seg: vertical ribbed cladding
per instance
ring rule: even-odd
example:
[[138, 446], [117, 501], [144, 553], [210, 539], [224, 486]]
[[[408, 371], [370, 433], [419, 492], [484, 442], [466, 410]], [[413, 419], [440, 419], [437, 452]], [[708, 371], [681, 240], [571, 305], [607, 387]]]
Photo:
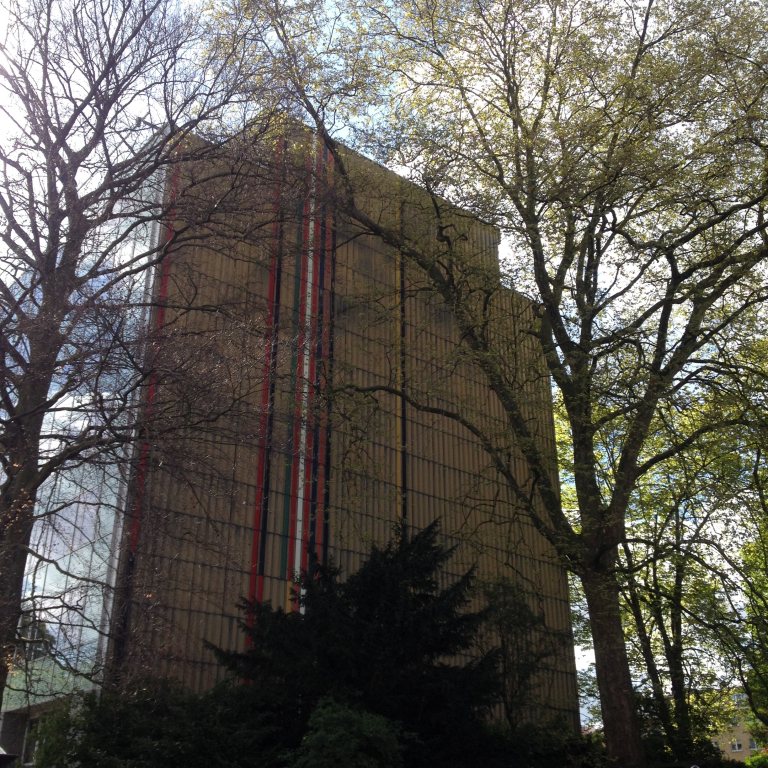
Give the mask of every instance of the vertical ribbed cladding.
[[[292, 311], [290, 387], [293, 399], [293, 414], [289, 422], [288, 451], [286, 455], [284, 508], [286, 537], [283, 545], [282, 576], [286, 581], [286, 602], [289, 598], [294, 576], [296, 556], [298, 516], [297, 501], [303, 446], [302, 425], [303, 421], [302, 398], [304, 384], [303, 371], [306, 339], [304, 320], [306, 309], [306, 279], [309, 256], [309, 240], [312, 223], [310, 216], [312, 203], [311, 194], [307, 193], [300, 203], [297, 231], [297, 251], [294, 272], [293, 306]], [[305, 187], [311, 190], [311, 176], [312, 166], [311, 155], [307, 154], [305, 166]]]
[[315, 393], [312, 384], [316, 362], [313, 353], [313, 343], [316, 314], [317, 288], [317, 238], [318, 234], [317, 201], [317, 148], [318, 138], [313, 136], [311, 144], [312, 150], [309, 156], [309, 188], [306, 252], [302, 274], [302, 286], [303, 306], [301, 311], [302, 321], [300, 328], [300, 346], [302, 354], [300, 373], [300, 388], [297, 392], [297, 410], [296, 417], [300, 419], [300, 444], [298, 453], [297, 482], [296, 486], [293, 572], [296, 578], [306, 569], [306, 535], [308, 520], [309, 489], [311, 488], [312, 414]]
[[[144, 424], [138, 437], [140, 447], [137, 467], [125, 499], [133, 498], [130, 508], [131, 523], [124, 565], [118, 577], [118, 608], [112, 633], [114, 640], [109, 665], [112, 674], [119, 673], [119, 668], [125, 654], [126, 635], [131, 619], [132, 592], [141, 524], [150, 454], [149, 431], [158, 382], [154, 372], [151, 376], [146, 398]], [[153, 339], [144, 352], [146, 356], [156, 353], [164, 323], [171, 263], [171, 256], [168, 249], [173, 239], [176, 214], [175, 202], [178, 194], [180, 165], [175, 163], [171, 175], [169, 194], [169, 213], [165, 238], [166, 252], [162, 263], [159, 284], [154, 286], [153, 298], [158, 308], [155, 314]]]
[[273, 210], [274, 219], [273, 230], [273, 251], [269, 269], [269, 282], [267, 306], [266, 351], [264, 365], [264, 385], [261, 405], [262, 409], [257, 476], [257, 493], [254, 514], [253, 541], [249, 593], [249, 601], [261, 601], [263, 597], [267, 528], [272, 454], [279, 322], [279, 312], [281, 297], [284, 225], [281, 213], [281, 198], [285, 172], [283, 152], [283, 138], [278, 140], [277, 163], [280, 175], [276, 186]]
[[[248, 397], [248, 433], [236, 443], [204, 435], [198, 441], [195, 494], [165, 467], [149, 471], [136, 586], [136, 615], [131, 643], [146, 642], [145, 667], [155, 674], [173, 674], [200, 691], [219, 673], [202, 641], [242, 649], [245, 638], [235, 627], [240, 597], [262, 598], [287, 609], [294, 576], [310, 545], [323, 563], [332, 558], [346, 576], [358, 567], [372, 543], [386, 543], [398, 516], [416, 531], [440, 516], [448, 543], [460, 545], [444, 583], [475, 561], [483, 579], [514, 571], [540, 596], [556, 627], [567, 627], [567, 591], [561, 570], [550, 561], [544, 541], [517, 513], [513, 496], [494, 475], [478, 441], [457, 421], [407, 405], [393, 388], [438, 407], [460, 408], [502, 441], [505, 414], [461, 346], [452, 313], [442, 305], [407, 258], [335, 213], [332, 162], [324, 149], [295, 134], [282, 141], [287, 177], [279, 185], [272, 176], [247, 191], [256, 218], [263, 221], [263, 238], [219, 251], [206, 247], [177, 249], [170, 272], [171, 314], [189, 262], [196, 278], [195, 311], [186, 316], [190, 335], [196, 339], [214, 323], [227, 325], [227, 313], [208, 310], [240, 290], [248, 296], [242, 312], [253, 324], [249, 338], [255, 385]], [[506, 366], [530, 395], [525, 406], [538, 438], [554, 451], [547, 379], [534, 374], [535, 345], [527, 332], [532, 313], [524, 300], [503, 289], [496, 292], [492, 311], [500, 342], [511, 347]], [[379, 168], [369, 187], [372, 216], [394, 227], [405, 199], [408, 210], [400, 223], [408, 236], [428, 238], [433, 215], [419, 190]], [[492, 264], [498, 241], [494, 229], [467, 223], [467, 251]], [[569, 712], [575, 679], [566, 660], [557, 661], [562, 693], [555, 696]], [[382, 385], [391, 387], [373, 404], [344, 387]], [[511, 440], [508, 460], [522, 483], [529, 480], [525, 464]], [[218, 476], [226, 471], [230, 488]], [[153, 520], [159, 533], [148, 535]]]
[[[129, 545], [129, 552], [133, 555], [136, 551], [140, 527], [140, 523], [149, 456], [149, 445], [147, 432], [150, 422], [158, 384], [157, 376], [154, 372], [151, 376], [146, 401], [146, 424], [142, 438], [142, 444], [136, 480], [136, 488], [134, 496], [133, 513]], [[170, 254], [166, 253], [163, 263], [159, 289], [156, 299], [158, 307], [156, 315], [154, 349], [158, 346], [164, 323], [171, 263]], [[166, 247], [172, 242], [176, 212], [174, 202], [178, 192], [180, 169], [178, 162], [173, 169], [171, 184], [169, 217], [167, 227]]]
[[[286, 449], [284, 471], [282, 539], [280, 567], [280, 578], [292, 583], [292, 573], [289, 562], [293, 520], [293, 488], [295, 455], [298, 438], [297, 432], [299, 424], [294, 407], [294, 417], [287, 422]], [[297, 202], [296, 247], [297, 259], [295, 264], [292, 299], [290, 337], [290, 358], [289, 391], [295, 392], [298, 386], [300, 306], [302, 258], [306, 211], [308, 207], [308, 200], [304, 199]], [[287, 598], [290, 590], [285, 593]]]
[[[400, 509], [401, 529], [404, 538], [408, 535], [408, 453], [407, 402], [405, 398], [407, 382], [407, 371], [406, 367], [407, 357], [407, 323], [405, 257], [401, 250], [395, 255], [397, 266], [397, 285], [399, 312], [399, 378], [398, 385], [402, 394], [399, 400], [400, 411], [399, 416], [399, 449], [400, 453], [399, 462]], [[399, 207], [399, 225], [402, 234], [403, 228], [403, 212], [405, 205], [403, 201]]]
[[[334, 369], [335, 310], [336, 300], [336, 260], [337, 238], [337, 220], [333, 198], [329, 195], [331, 207], [327, 214], [326, 225], [329, 227], [327, 245], [330, 249], [330, 266], [328, 299], [327, 354], [325, 384], [326, 388], [333, 381]], [[332, 441], [331, 418], [332, 401], [329, 397], [326, 404], [325, 457], [324, 467], [322, 535], [320, 559], [323, 565], [328, 565], [330, 526], [331, 453]], [[328, 173], [328, 190], [330, 194], [333, 180], [333, 158], [328, 156], [326, 147], [326, 154]]]
[[289, 387], [293, 400], [292, 415], [288, 418], [286, 455], [283, 468], [282, 521], [279, 565], [273, 563], [271, 575], [285, 582], [286, 603], [295, 580], [302, 571], [312, 570], [307, 551], [313, 551], [321, 561], [327, 557], [328, 480], [330, 472], [330, 402], [323, 397], [332, 374], [333, 326], [335, 280], [335, 218], [329, 192], [332, 182], [332, 164], [326, 148], [314, 139], [305, 164], [305, 194], [300, 204], [291, 317], [291, 351]]
[[326, 474], [330, 465], [326, 457], [329, 446], [327, 405], [324, 400], [330, 362], [330, 341], [331, 337], [330, 316], [333, 300], [333, 259], [332, 248], [333, 224], [328, 192], [330, 183], [327, 147], [316, 141], [312, 153], [314, 168], [310, 193], [309, 240], [307, 246], [306, 297], [305, 331], [307, 335], [304, 363], [302, 415], [302, 443], [298, 469], [301, 479], [296, 501], [297, 509], [295, 539], [294, 577], [303, 571], [311, 571], [314, 563], [308, 559], [309, 552], [322, 557], [324, 525], [317, 526], [320, 512], [320, 495], [325, 501]]
[[[312, 443], [311, 482], [308, 519], [309, 524], [307, 548], [323, 562], [327, 553], [326, 538], [326, 521], [328, 510], [328, 477], [330, 470], [330, 400], [322, 401], [327, 385], [332, 376], [332, 349], [335, 257], [333, 253], [334, 237], [334, 220], [329, 195], [332, 179], [327, 147], [323, 145], [318, 155], [320, 166], [319, 178], [322, 201], [320, 209], [317, 256], [319, 263], [318, 268], [316, 321], [314, 350], [315, 370], [313, 385], [317, 406], [312, 416], [314, 420], [314, 431]], [[315, 561], [310, 561], [307, 566], [308, 572], [312, 572]], [[318, 515], [321, 523], [318, 527]]]

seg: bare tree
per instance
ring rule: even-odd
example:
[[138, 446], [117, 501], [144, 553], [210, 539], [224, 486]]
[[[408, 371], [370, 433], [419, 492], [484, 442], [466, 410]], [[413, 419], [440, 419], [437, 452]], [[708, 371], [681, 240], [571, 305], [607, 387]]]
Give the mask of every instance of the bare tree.
[[[12, 130], [0, 149], [0, 238], [0, 463], [0, 702], [14, 652], [26, 640], [32, 656], [51, 643], [42, 621], [59, 621], [59, 633], [92, 622], [87, 586], [107, 578], [111, 525], [99, 510], [116, 506], [125, 483], [130, 444], [142, 430], [138, 401], [154, 400], [153, 423], [169, 427], [179, 419], [162, 419], [164, 407], [180, 413], [180, 398], [194, 398], [195, 390], [166, 387], [166, 401], [156, 395], [162, 379], [184, 373], [187, 381], [206, 382], [191, 420], [211, 424], [238, 401], [238, 390], [255, 384], [255, 360], [228, 374], [226, 397], [200, 368], [213, 353], [211, 337], [159, 358], [147, 324], [168, 251], [193, 236], [216, 248], [209, 223], [226, 208], [236, 210], [246, 156], [267, 132], [274, 102], [264, 97], [256, 109], [237, 96], [239, 43], [232, 38], [212, 52], [201, 44], [201, 10], [166, 0], [35, 0], [7, 4], [8, 29], [0, 49], [0, 103]], [[41, 601], [47, 616], [22, 616], [25, 596], [40, 595], [42, 565], [60, 580]], [[229, 215], [227, 231], [230, 236], [246, 237], [249, 220]], [[100, 565], [77, 561], [77, 542], [89, 542], [88, 557]], [[154, 328], [163, 328], [163, 309], [154, 312]], [[66, 667], [71, 658], [63, 651], [57, 661]], [[62, 560], [62, 541], [73, 551]], [[104, 628], [92, 624], [87, 631], [97, 633]]]

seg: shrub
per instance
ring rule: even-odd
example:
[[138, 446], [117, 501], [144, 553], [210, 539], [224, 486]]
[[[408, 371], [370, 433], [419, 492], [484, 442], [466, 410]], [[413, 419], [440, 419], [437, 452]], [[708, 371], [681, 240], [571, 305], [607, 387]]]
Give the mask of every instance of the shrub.
[[401, 768], [404, 749], [400, 739], [402, 729], [399, 725], [379, 715], [363, 711], [358, 711], [337, 703], [332, 699], [325, 699], [320, 701], [309, 719], [308, 730], [297, 753], [291, 768], [337, 768], [341, 766], [348, 768]]

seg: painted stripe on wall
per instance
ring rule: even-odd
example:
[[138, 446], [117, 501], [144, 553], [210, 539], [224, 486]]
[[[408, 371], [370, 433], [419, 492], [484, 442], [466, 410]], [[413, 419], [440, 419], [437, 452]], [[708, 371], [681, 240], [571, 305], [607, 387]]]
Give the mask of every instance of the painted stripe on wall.
[[[282, 172], [276, 188], [273, 209], [273, 246], [270, 264], [267, 310], [267, 321], [259, 453], [257, 471], [257, 482], [249, 594], [249, 599], [259, 601], [263, 600], [267, 526], [271, 469], [272, 437], [274, 417], [277, 354], [282, 273], [283, 226], [280, 214], [280, 204], [283, 168], [282, 145], [282, 141], [278, 142], [277, 163]], [[252, 614], [249, 617], [249, 624], [254, 619]]]
[[[133, 519], [129, 544], [130, 564], [137, 547], [149, 459], [149, 444], [146, 433], [152, 412], [155, 399], [158, 380], [157, 374], [153, 372], [150, 378], [150, 384], [148, 389], [146, 407], [146, 423], [138, 467], [133, 507]], [[166, 252], [163, 262], [163, 269], [160, 288], [157, 300], [159, 304], [155, 324], [155, 338], [153, 342], [153, 348], [157, 351], [159, 344], [159, 337], [163, 329], [171, 261], [170, 255]], [[178, 193], [180, 167], [178, 162], [174, 167], [171, 183], [170, 206], [165, 247], [168, 248], [173, 238], [176, 213], [175, 203]]]

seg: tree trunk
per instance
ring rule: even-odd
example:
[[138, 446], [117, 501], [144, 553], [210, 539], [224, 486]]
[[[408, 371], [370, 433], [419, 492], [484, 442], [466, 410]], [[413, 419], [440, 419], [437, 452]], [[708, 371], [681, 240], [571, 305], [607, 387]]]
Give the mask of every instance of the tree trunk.
[[34, 335], [30, 334], [30, 360], [27, 378], [19, 387], [19, 396], [14, 415], [23, 414], [11, 420], [6, 432], [5, 453], [7, 470], [0, 494], [0, 702], [1, 706], [12, 659], [18, 645], [18, 625], [22, 612], [24, 593], [24, 579], [28, 550], [34, 521], [39, 479], [38, 472], [40, 437], [45, 416], [47, 397], [60, 347], [53, 342], [57, 337], [55, 328], [42, 326]]
[[581, 574], [581, 580], [587, 602], [594, 646], [597, 681], [601, 699], [601, 707], [608, 758], [622, 768], [643, 768], [645, 761], [621, 618], [619, 588], [615, 575], [592, 571]]
[[674, 714], [678, 736], [678, 758], [689, 757], [694, 753], [694, 743], [687, 692], [682, 631], [682, 565], [677, 563], [676, 585], [673, 597], [668, 603], [671, 637], [665, 630], [663, 637], [667, 662], [669, 669], [672, 697], [674, 704]]
[[637, 591], [637, 586], [633, 577], [630, 577], [627, 589], [628, 602], [637, 628], [639, 644], [652, 689], [654, 702], [668, 743], [672, 748], [676, 758], [680, 758], [689, 754], [679, 755], [677, 732], [673, 723], [672, 716], [652, 647], [651, 640], [645, 622]]
[[[6, 545], [7, 539], [2, 542], [2, 552], [0, 552], [0, 652], [2, 659], [0, 666], [0, 706], [2, 706], [3, 696], [8, 676], [9, 670], [17, 644], [17, 628], [21, 613], [21, 601], [20, 596], [22, 592], [25, 566], [26, 562], [26, 550], [20, 546]], [[21, 531], [13, 531], [10, 538], [17, 538]]]
[[[29, 543], [34, 517], [35, 495], [26, 493], [24, 489], [24, 479], [31, 479], [32, 471], [26, 471], [18, 475], [10, 493], [0, 501], [0, 706], [2, 706], [3, 696], [12, 660], [18, 644], [18, 626], [21, 615], [22, 607], [24, 577]], [[25, 500], [20, 505], [18, 496]]]

